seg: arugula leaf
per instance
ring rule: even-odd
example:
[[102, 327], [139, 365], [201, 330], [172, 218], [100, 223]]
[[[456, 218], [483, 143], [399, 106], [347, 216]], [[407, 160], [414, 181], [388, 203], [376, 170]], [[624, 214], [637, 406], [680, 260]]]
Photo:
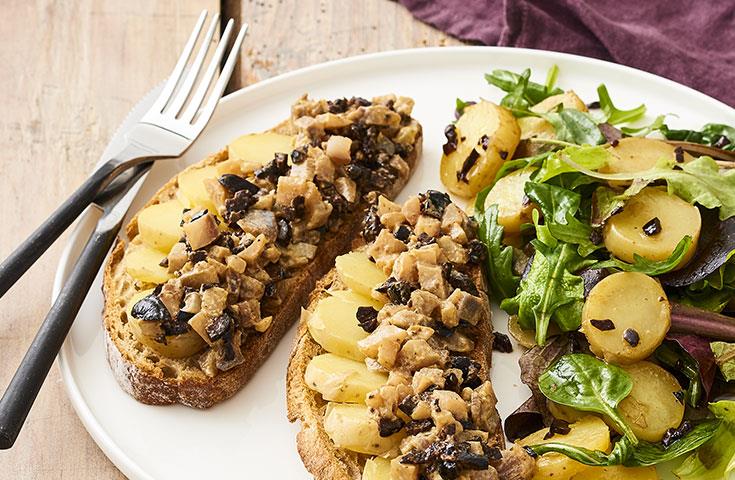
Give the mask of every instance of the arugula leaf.
[[730, 343], [719, 341], [709, 343], [710, 347], [715, 357], [715, 360], [725, 380], [729, 382], [735, 380], [735, 343]]
[[579, 145], [597, 145], [605, 143], [605, 138], [595, 122], [587, 113], [572, 109], [561, 109], [559, 112], [539, 113], [538, 115], [546, 120], [554, 127], [557, 140], [573, 143]]
[[546, 91], [549, 92], [553, 91], [555, 86], [558, 75], [559, 69], [555, 63], [547, 72], [546, 80], [545, 85]]
[[534, 156], [504, 161], [490, 186], [491, 187], [495, 185], [500, 179], [517, 170], [534, 167], [540, 165], [548, 157], [553, 153], [551, 152], [545, 152]]
[[493, 205], [485, 209], [484, 204], [491, 187], [487, 187], [477, 194], [475, 206], [475, 216], [478, 221], [478, 237], [487, 247], [488, 256], [487, 268], [489, 283], [493, 294], [500, 300], [516, 294], [520, 280], [518, 276], [513, 273], [513, 250], [511, 246], [503, 245], [502, 241], [504, 228], [497, 222], [498, 212], [498, 205]]
[[[530, 105], [534, 105], [553, 95], [562, 94], [563, 90], [553, 87], [555, 80], [558, 67], [553, 66], [547, 76], [547, 85], [542, 85], [525, 79], [525, 88], [523, 92], [523, 96]], [[489, 74], [485, 74], [485, 78], [488, 83], [497, 87], [506, 92], [513, 92], [520, 82], [522, 75], [506, 70], [496, 69]]]
[[542, 393], [550, 400], [579, 410], [600, 413], [607, 416], [624, 434], [633, 445], [637, 445], [638, 441], [631, 428], [617, 410], [618, 404], [629, 395], [633, 387], [631, 376], [621, 368], [597, 359], [591, 355], [583, 354], [567, 354], [562, 357], [539, 377], [539, 387]]
[[638, 445], [634, 446], [627, 437], [621, 438], [615, 445], [609, 454], [600, 451], [577, 447], [559, 442], [552, 442], [544, 444], [529, 446], [537, 455], [553, 452], [562, 454], [583, 464], [596, 467], [620, 465], [628, 467], [642, 467], [655, 465], [672, 460], [695, 450], [713, 438], [721, 424], [719, 420], [709, 419], [693, 427], [690, 432], [667, 448], [658, 443], [639, 441]]
[[476, 104], [476, 102], [474, 101], [465, 101], [459, 98], [456, 98], [455, 117], [457, 120], [464, 113], [464, 109], [469, 106]]
[[660, 126], [659, 131], [669, 140], [687, 141], [697, 143], [713, 146], [727, 150], [735, 150], [735, 128], [730, 125], [709, 123], [703, 126], [702, 130], [698, 131], [692, 130], [684, 130], [670, 129], [665, 124]]
[[501, 303], [501, 308], [510, 314], [517, 314], [519, 323], [523, 329], [536, 329], [536, 341], [538, 345], [545, 345], [548, 327], [552, 319], [564, 332], [578, 329], [581, 323], [581, 312], [583, 305], [584, 283], [581, 277], [573, 273], [595, 262], [582, 258], [571, 244], [559, 242], [554, 246], [550, 246], [538, 240], [532, 242], [536, 250], [527, 275], [520, 282], [518, 292], [514, 297], [504, 299]]
[[579, 254], [584, 257], [601, 247], [590, 242], [591, 226], [579, 220], [575, 216], [579, 210], [581, 199], [580, 194], [570, 190], [553, 185], [533, 182], [527, 182], [524, 188], [525, 194], [540, 207], [544, 217], [544, 225], [538, 225], [536, 221], [537, 235], [540, 226], [556, 239], [568, 243], [579, 245]]
[[646, 111], [644, 103], [633, 109], [625, 110], [618, 109], [613, 103], [605, 85], [601, 84], [597, 90], [600, 104], [600, 108], [605, 115], [604, 121], [613, 125], [633, 121], [642, 117]]
[[735, 402], [726, 400], [709, 404], [709, 408], [716, 418], [722, 420], [719, 427], [709, 441], [704, 444], [695, 452], [685, 459], [683, 463], [672, 472], [681, 480], [720, 480], [728, 478], [735, 470]]
[[634, 263], [630, 264], [614, 257], [606, 261], [602, 261], [595, 265], [595, 268], [616, 268], [623, 271], [632, 272], [639, 272], [651, 276], [656, 276], [671, 271], [679, 265], [687, 252], [692, 242], [691, 236], [685, 236], [678, 244], [667, 259], [659, 261], [655, 261], [649, 260], [634, 253]]
[[586, 146], [570, 146], [547, 155], [534, 181], [543, 183], [564, 173], [568, 173], [577, 171], [564, 159], [568, 159], [578, 165], [591, 170], [597, 170], [605, 166], [610, 158], [610, 153], [602, 147], [598, 146], [584, 145]]
[[621, 127], [620, 129], [624, 134], [632, 136], [645, 136], [655, 131], [662, 130], [660, 129], [666, 125], [664, 125], [665, 115], [659, 115], [648, 125], [643, 126], [635, 128], [631, 127]]
[[597, 179], [618, 181], [622, 180], [627, 181], [634, 180], [633, 184], [623, 194], [622, 198], [627, 198], [639, 192], [645, 185], [656, 180], [665, 180], [668, 185], [668, 191], [691, 203], [697, 203], [706, 208], [719, 208], [719, 219], [724, 220], [735, 215], [735, 169], [720, 172], [716, 162], [710, 157], [704, 156], [683, 164], [667, 163], [642, 172], [610, 174], [599, 173], [577, 164], [567, 157], [563, 160], [577, 171]]

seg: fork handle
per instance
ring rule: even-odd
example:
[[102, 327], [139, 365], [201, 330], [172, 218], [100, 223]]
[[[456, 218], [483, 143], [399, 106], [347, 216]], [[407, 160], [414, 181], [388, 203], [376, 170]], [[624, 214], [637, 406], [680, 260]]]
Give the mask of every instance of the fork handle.
[[39, 227], [0, 264], [0, 298], [4, 295], [69, 226], [94, 200], [97, 195], [109, 182], [118, 168], [111, 162], [107, 162], [98, 169]]
[[8, 449], [12, 447], [19, 433], [54, 360], [107, 254], [113, 243], [120, 228], [121, 222], [109, 226], [103, 227], [101, 222], [86, 244], [68, 279], [50, 310], [0, 401], [0, 449]]

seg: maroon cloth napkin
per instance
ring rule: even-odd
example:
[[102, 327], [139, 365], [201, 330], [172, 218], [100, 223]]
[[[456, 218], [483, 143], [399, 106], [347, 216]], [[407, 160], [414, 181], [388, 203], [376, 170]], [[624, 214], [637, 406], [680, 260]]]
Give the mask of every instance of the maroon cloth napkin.
[[735, 0], [448, 0], [398, 0], [418, 18], [460, 39], [490, 45], [521, 47], [567, 52], [608, 60], [658, 74], [697, 89], [735, 107]]

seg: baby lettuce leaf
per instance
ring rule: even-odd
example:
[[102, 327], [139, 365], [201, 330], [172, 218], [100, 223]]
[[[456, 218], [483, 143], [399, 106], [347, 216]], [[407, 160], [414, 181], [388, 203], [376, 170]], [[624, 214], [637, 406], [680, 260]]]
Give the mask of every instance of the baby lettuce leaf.
[[623, 271], [643, 273], [650, 276], [654, 276], [663, 274], [672, 270], [680, 263], [690, 246], [692, 241], [691, 236], [685, 236], [678, 244], [667, 259], [659, 261], [652, 261], [644, 258], [634, 253], [634, 262], [631, 264], [613, 257], [606, 261], [602, 261], [596, 264], [594, 268], [615, 268]]
[[562, 89], [554, 87], [555, 80], [558, 67], [554, 66], [547, 76], [547, 83], [544, 85], [528, 80], [530, 76], [530, 70], [524, 82], [523, 78], [526, 72], [519, 74], [506, 70], [497, 69], [488, 74], [485, 74], [485, 78], [488, 83], [495, 86], [508, 93], [514, 92], [517, 88], [519, 84], [523, 83], [524, 87], [522, 95], [531, 106], [536, 104], [551, 96], [563, 93]]
[[672, 472], [681, 480], [720, 480], [730, 478], [735, 471], [735, 401], [724, 400], [710, 404], [709, 409], [721, 422], [714, 435], [695, 452], [685, 459], [683, 463]]
[[625, 201], [619, 197], [615, 191], [605, 186], [598, 186], [593, 195], [592, 206], [591, 227], [602, 227], [609, 218], [618, 212], [622, 211]]
[[701, 131], [669, 129], [666, 124], [659, 126], [659, 131], [669, 140], [685, 141], [713, 146], [727, 150], [735, 150], [735, 128], [729, 125], [709, 123], [703, 126]]
[[661, 129], [664, 125], [665, 115], [659, 115], [649, 124], [644, 126], [635, 128], [633, 127], [621, 127], [622, 133], [632, 136], [645, 136], [653, 132]]
[[735, 380], [735, 343], [730, 343], [718, 341], [710, 343], [710, 346], [715, 358], [715, 361], [721, 372], [725, 380], [729, 382]]
[[555, 402], [572, 407], [579, 410], [600, 413], [607, 416], [629, 440], [632, 445], [637, 445], [638, 441], [631, 428], [617, 410], [618, 404], [629, 395], [633, 387], [633, 383], [630, 377], [623, 369], [586, 354], [573, 353], [564, 355], [539, 377], [539, 388], [546, 397]]
[[527, 274], [520, 282], [518, 292], [513, 298], [505, 298], [501, 303], [501, 308], [510, 314], [517, 314], [519, 323], [523, 329], [536, 329], [535, 337], [537, 345], [545, 345], [549, 325], [552, 320], [564, 331], [570, 331], [578, 329], [581, 323], [581, 311], [583, 306], [584, 284], [582, 278], [573, 273], [595, 262], [580, 257], [571, 243], [559, 242], [553, 247], [535, 239], [532, 243], [536, 251]]
[[486, 245], [488, 254], [487, 265], [487, 274], [492, 293], [499, 300], [515, 295], [519, 284], [520, 278], [513, 271], [513, 248], [502, 243], [504, 229], [498, 222], [498, 205], [492, 205], [486, 210], [484, 205], [490, 186], [478, 193], [475, 205], [475, 212], [484, 212], [475, 214], [478, 224], [478, 238]]
[[554, 152], [547, 156], [533, 181], [543, 183], [564, 173], [576, 172], [575, 168], [571, 167], [565, 160], [565, 158], [570, 160], [576, 164], [591, 170], [597, 170], [606, 165], [610, 157], [610, 153], [602, 147], [589, 145], [579, 146], [574, 145]]
[[613, 125], [634, 121], [639, 119], [647, 112], [644, 103], [633, 109], [625, 110], [618, 109], [613, 103], [605, 85], [601, 84], [597, 90], [599, 99], [600, 107], [605, 116], [604, 121]]
[[[628, 467], [642, 467], [655, 465], [672, 460], [697, 449], [714, 439], [723, 423], [717, 419], [708, 419], [696, 425], [684, 436], [666, 448], [662, 444], [641, 441], [635, 446], [628, 437], [622, 437], [614, 446], [612, 451], [608, 454], [604, 452], [574, 446], [558, 442], [529, 446], [538, 455], [553, 452], [563, 454], [574, 460], [589, 466], [605, 466], [622, 465]], [[692, 480], [699, 479], [701, 477], [691, 477]], [[722, 477], [706, 477], [722, 479]]]
[[605, 143], [605, 138], [595, 121], [585, 112], [573, 109], [561, 109], [559, 112], [539, 113], [538, 115], [545, 119], [554, 127], [557, 140], [571, 143], [579, 145], [597, 145]]
[[490, 189], [498, 180], [517, 170], [535, 167], [542, 164], [553, 152], [545, 152], [534, 156], [504, 161], [490, 186]]

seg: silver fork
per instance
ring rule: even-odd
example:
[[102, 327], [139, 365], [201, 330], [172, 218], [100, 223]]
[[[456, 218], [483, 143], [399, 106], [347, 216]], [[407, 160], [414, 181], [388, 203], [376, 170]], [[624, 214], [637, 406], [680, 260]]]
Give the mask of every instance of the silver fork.
[[207, 14], [203, 10], [173, 71], [153, 105], [126, 134], [127, 143], [123, 149], [102, 165], [35, 232], [0, 265], [0, 297], [4, 294], [74, 220], [92, 203], [102, 210], [103, 214], [10, 383], [0, 402], [0, 450], [12, 447], [33, 403], [95, 277], [116, 237], [128, 209], [155, 160], [180, 156], [192, 145], [210, 119], [233, 71], [248, 25], [243, 25], [235, 39], [216, 82], [212, 85], [233, 28], [233, 20], [229, 20], [204, 74], [200, 74], [217, 26], [218, 15], [214, 16], [197, 53], [188, 69], [188, 64], [201, 33]]

